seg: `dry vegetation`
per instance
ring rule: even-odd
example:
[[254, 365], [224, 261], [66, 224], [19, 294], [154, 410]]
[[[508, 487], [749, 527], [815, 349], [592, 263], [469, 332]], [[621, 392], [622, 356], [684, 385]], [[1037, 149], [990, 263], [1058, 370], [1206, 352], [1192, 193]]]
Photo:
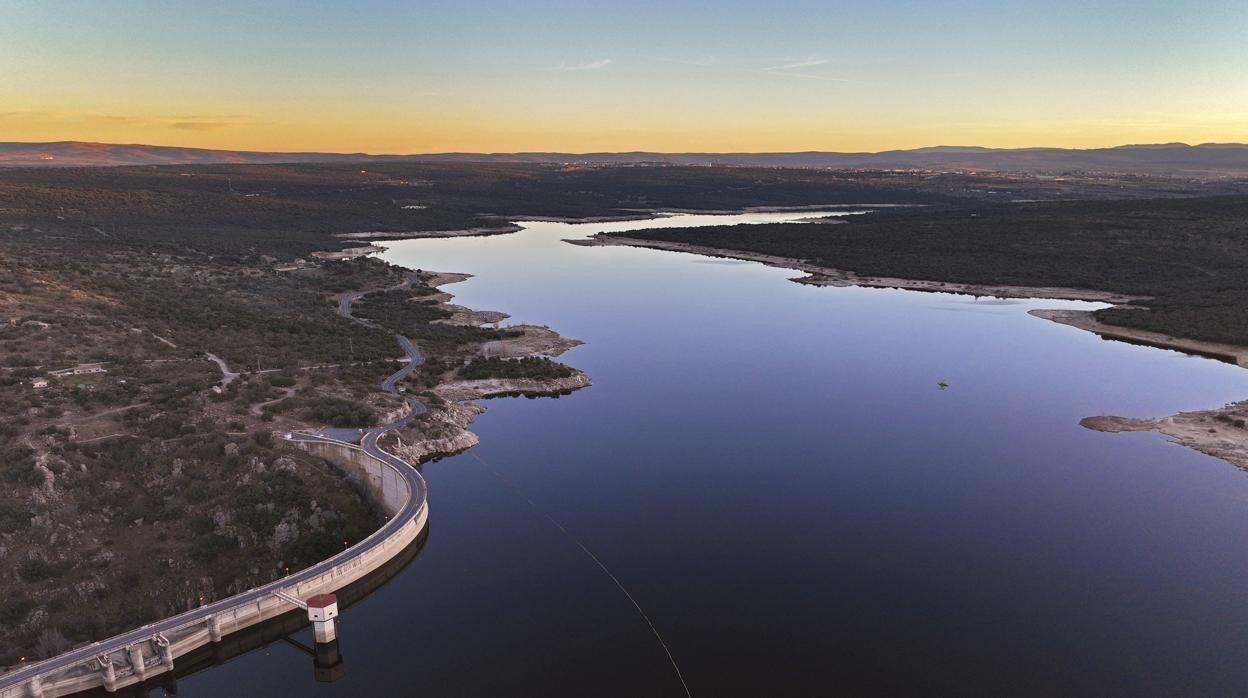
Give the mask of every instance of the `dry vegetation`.
[[[431, 393], [443, 382], [467, 379], [549, 379], [561, 385], [583, 385], [585, 377], [547, 360], [470, 360], [487, 344], [516, 346], [496, 351], [519, 357], [524, 341], [565, 349], [575, 343], [533, 329], [528, 335], [442, 322], [453, 315], [426, 282], [372, 260], [324, 261], [311, 253], [342, 248], [341, 233], [497, 227], [509, 216], [620, 216], [651, 208], [707, 209], [865, 202], [924, 203], [946, 208], [1005, 197], [1064, 197], [1081, 186], [1074, 180], [871, 172], [847, 173], [699, 167], [566, 168], [543, 165], [451, 165], [390, 163], [361, 165], [185, 166], [3, 171], [0, 175], [0, 431], [0, 664], [46, 655], [245, 588], [324, 557], [375, 528], [378, 517], [329, 465], [284, 446], [271, 432], [303, 427], [368, 425], [401, 410], [401, 400], [376, 390], [400, 353], [392, 333], [411, 335], [429, 359], [408, 382], [431, 406], [403, 440], [414, 458], [472, 443], [463, 428], [477, 409]], [[1123, 180], [1095, 185], [1097, 196], [1157, 190], [1158, 182]], [[336, 314], [337, 296], [354, 288], [372, 291], [355, 305], [359, 323]], [[100, 361], [103, 372], [54, 378], [49, 371]], [[1192, 274], [1223, 274], [1217, 260], [1193, 261]], [[242, 375], [227, 383], [208, 351]], [[1168, 193], [1189, 193], [1199, 187], [1163, 182]]]

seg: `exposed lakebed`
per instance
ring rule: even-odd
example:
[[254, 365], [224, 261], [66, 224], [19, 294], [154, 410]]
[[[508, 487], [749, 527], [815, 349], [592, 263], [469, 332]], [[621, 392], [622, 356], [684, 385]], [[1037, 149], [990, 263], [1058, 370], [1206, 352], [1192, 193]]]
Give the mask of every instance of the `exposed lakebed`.
[[644, 607], [671, 648], [694, 695], [1230, 695], [1248, 688], [1248, 476], [1222, 461], [1169, 444], [1157, 433], [1103, 434], [1080, 428], [1079, 419], [1098, 413], [1147, 416], [1210, 407], [1248, 396], [1248, 371], [1215, 361], [1115, 342], [1027, 315], [1035, 308], [1094, 308], [1095, 304], [1049, 300], [1006, 301], [888, 289], [825, 288], [789, 283], [794, 272], [754, 264], [625, 247], [578, 247], [561, 241], [607, 230], [806, 218], [809, 211], [584, 224], [533, 222], [511, 235], [385, 242], [384, 259], [405, 266], [475, 275], [448, 288], [461, 305], [510, 313], [508, 322], [544, 324], [585, 343], [560, 358], [590, 374], [594, 386], [556, 400], [495, 399], [472, 428], [483, 440], [473, 451], [423, 466], [430, 488], [430, 534], [418, 558], [390, 583], [344, 612], [340, 641], [347, 671], [337, 684], [314, 684], [307, 657], [279, 643], [181, 681], [181, 695], [685, 695], [662, 649], [621, 591], [543, 513], [559, 520], [606, 563]]

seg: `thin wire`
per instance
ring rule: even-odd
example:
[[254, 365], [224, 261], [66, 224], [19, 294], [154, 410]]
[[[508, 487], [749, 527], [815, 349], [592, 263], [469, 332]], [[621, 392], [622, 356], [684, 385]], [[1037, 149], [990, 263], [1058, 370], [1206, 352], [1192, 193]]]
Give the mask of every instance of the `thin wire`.
[[666, 655], [681, 684], [687, 698], [692, 698], [692, 694], [687, 684], [671, 650], [654, 623], [636, 599], [619, 579], [594, 552], [572, 534], [563, 524], [537, 505], [521, 488], [484, 460], [473, 449], [467, 453], [478, 461], [489, 473], [505, 484], [522, 499], [528, 503], [532, 510], [542, 515], [599, 567], [606, 576], [614, 583], [630, 602], [647, 625]]

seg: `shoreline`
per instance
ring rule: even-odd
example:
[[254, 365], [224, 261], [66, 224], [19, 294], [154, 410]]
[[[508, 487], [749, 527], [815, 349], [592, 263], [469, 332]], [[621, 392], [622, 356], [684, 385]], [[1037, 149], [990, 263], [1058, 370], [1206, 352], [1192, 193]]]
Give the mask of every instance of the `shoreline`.
[[[1156, 431], [1170, 437], [1172, 442], [1225, 461], [1248, 472], [1248, 401], [1241, 401], [1210, 409], [1179, 412], [1165, 417], [1141, 418], [1107, 415], [1090, 416], [1080, 420], [1080, 425], [1088, 429], [1109, 433]], [[1089, 311], [1037, 309], [1028, 312], [1033, 316], [1093, 333], [1105, 339], [1176, 351], [1233, 364], [1248, 369], [1248, 347], [1175, 337], [1151, 331], [1117, 327], [1100, 322]]]
[[396, 240], [430, 238], [443, 238], [485, 236], [508, 234], [520, 231], [524, 227], [514, 224], [490, 227], [478, 227], [463, 229], [427, 230], [388, 232], [384, 231], [337, 233], [335, 237], [351, 240], [376, 240], [391, 239]]
[[[827, 204], [822, 205], [770, 206], [749, 206], [736, 209], [644, 208], [618, 210], [632, 212], [613, 215], [573, 216], [496, 216], [492, 214], [481, 214], [509, 220], [506, 225], [453, 229], [403, 231], [368, 231], [337, 233], [333, 237], [348, 240], [366, 240], [373, 249], [362, 247], [346, 248], [339, 252], [317, 252], [312, 255], [324, 259], [347, 259], [372, 254], [385, 248], [370, 241], [488, 236], [515, 233], [524, 229], [524, 223], [565, 223], [574, 225], [652, 220], [683, 215], [703, 215], [722, 216], [752, 213], [793, 213], [827, 211], [834, 213], [863, 213], [882, 208], [913, 208], [927, 206], [923, 204]], [[810, 217], [800, 221], [811, 223], [837, 223], [843, 221], [821, 217]]]
[[512, 219], [516, 225], [527, 222], [546, 222], [576, 224], [586, 224], [636, 221], [670, 217], [680, 212], [672, 211], [659, 211], [649, 212], [641, 210], [634, 214], [629, 214], [581, 217], [569, 216], [517, 216]]
[[1169, 437], [1172, 442], [1225, 461], [1242, 470], [1248, 471], [1248, 430], [1242, 425], [1248, 422], [1248, 400], [1213, 409], [1183, 412], [1160, 418], [1134, 418], [1115, 416], [1092, 416], [1080, 420], [1080, 425], [1088, 429], [1108, 433], [1116, 433], [1142, 431], [1156, 431]]
[[[463, 452], [479, 443], [479, 437], [468, 429], [477, 416], [488, 409], [477, 401], [499, 397], [558, 397], [591, 385], [592, 381], [584, 371], [568, 365], [573, 374], [562, 378], [490, 378], [470, 380], [455, 378], [443, 381], [416, 394], [429, 397], [421, 400], [427, 408], [408, 425], [394, 432], [401, 442], [390, 447], [404, 459], [415, 464]], [[518, 336], [492, 340], [477, 346], [473, 356], [489, 356], [507, 358], [556, 357], [585, 342], [565, 337], [547, 326], [523, 324], [504, 328], [522, 333]], [[440, 290], [435, 297], [440, 307], [453, 313], [444, 323], [478, 327], [499, 322], [509, 315], [499, 311], [473, 309], [452, 303], [454, 296], [441, 287], [471, 279], [471, 274], [452, 272], [426, 272], [425, 283]]]
[[[587, 374], [569, 365], [570, 376], [550, 379], [512, 378], [460, 379], [454, 375], [419, 393], [401, 388], [404, 404], [381, 416], [382, 425], [361, 429], [355, 442], [308, 425], [274, 429], [270, 433], [332, 463], [335, 468], [366, 484], [368, 505], [382, 516], [384, 523], [349, 548], [283, 578], [254, 586], [211, 603], [114, 634], [89, 646], [104, 646], [104, 656], [121, 651], [110, 646], [124, 640], [131, 653], [149, 638], [129, 639], [153, 627], [169, 626], [169, 659], [115, 678], [118, 688], [172, 669], [174, 658], [252, 624], [291, 611], [289, 596], [301, 598], [320, 591], [331, 592], [373, 570], [371, 560], [359, 565], [359, 558], [372, 555], [383, 563], [425, 532], [428, 519], [427, 488], [418, 466], [427, 461], [461, 452], [479, 443], [479, 437], [467, 429], [476, 416], [487, 409], [475, 401], [513, 395], [531, 397], [564, 395], [592, 384]], [[27, 681], [38, 681], [38, 687], [56, 696], [109, 685], [103, 672], [88, 672], [67, 677], [56, 674], [66, 669], [77, 671], [81, 646], [27, 665], [0, 668], [0, 694], [18, 686], [25, 696]], [[564, 337], [546, 326], [516, 325], [509, 328], [522, 334], [484, 342], [463, 352], [463, 358], [488, 355], [509, 357], [556, 356], [584, 342]], [[439, 288], [439, 305], [459, 315], [463, 324], [483, 325], [502, 313], [472, 310], [448, 303], [453, 296]], [[351, 302], [367, 294], [410, 285], [410, 277], [396, 287], [349, 291], [337, 296], [337, 309], [340, 316], [368, 326], [372, 322], [351, 314]], [[471, 274], [426, 271], [425, 283], [437, 287], [465, 281]], [[371, 245], [342, 251], [347, 255], [368, 256], [382, 249]], [[396, 481], [408, 484], [409, 498], [397, 502], [392, 486]], [[407, 366], [424, 363], [409, 341]], [[228, 382], [238, 377], [219, 359], [209, 354], [219, 365]], [[254, 411], [292, 396], [292, 387], [281, 398], [252, 406]], [[161, 647], [154, 644], [146, 650], [147, 657], [161, 657]], [[331, 253], [317, 258], [329, 261], [348, 258]], [[271, 588], [288, 593], [286, 598], [264, 592]], [[370, 398], [386, 396], [385, 381], [381, 392], [373, 393]], [[218, 616], [225, 620], [218, 626], [211, 625]], [[400, 368], [398, 382], [407, 377]], [[64, 680], [68, 689], [54, 682]]]
[[749, 213], [794, 213], [818, 211], [843, 212], [865, 212], [888, 208], [919, 208], [929, 206], [925, 204], [842, 204], [831, 204], [780, 206], [774, 205], [748, 206], [736, 209], [700, 209], [678, 208], [648, 209], [629, 209], [650, 213], [645, 218], [668, 217], [675, 215], [737, 215]]
[[[1123, 294], [1088, 289], [959, 283], [863, 275], [850, 271], [821, 266], [799, 259], [744, 251], [664, 241], [615, 237], [601, 233], [592, 237], [563, 240], [577, 246], [626, 246], [761, 263], [772, 267], [798, 270], [808, 275], [790, 280], [811, 286], [881, 288], [1008, 298], [1073, 300], [1124, 305], [1141, 299]], [[1150, 419], [1104, 416], [1087, 417], [1080, 423], [1086, 428], [1109, 432], [1155, 430], [1170, 436], [1174, 442], [1221, 459], [1248, 472], [1248, 430], [1214, 427], [1212, 434], [1206, 424], [1211, 419], [1233, 427], [1247, 401], [1205, 411], [1179, 413], [1167, 417]], [[1176, 351], [1248, 367], [1248, 347], [1169, 336], [1160, 333], [1110, 325], [1098, 321], [1089, 310], [1035, 309], [1029, 315], [1097, 334], [1104, 339]], [[727, 215], [751, 212], [820, 210], [832, 208], [847, 210], [871, 208], [861, 205], [834, 206], [752, 207], [732, 211], [669, 209], [639, 213], [638, 217], [529, 217], [520, 221], [586, 223], [649, 219], [682, 214]], [[502, 320], [501, 315], [491, 311], [476, 311], [447, 303], [452, 296], [446, 294], [441, 299], [455, 314], [454, 322], [468, 324]], [[506, 390], [497, 385], [498, 391], [466, 400], [506, 395], [551, 395], [563, 392], [553, 385], [547, 392], [530, 393], [522, 389]], [[453, 237], [478, 234], [470, 231], [427, 231], [417, 237]], [[502, 234], [521, 231], [524, 226], [514, 225], [483, 234]], [[468, 276], [447, 274], [441, 283], [452, 283]], [[466, 428], [469, 416], [462, 432], [475, 438]], [[400, 232], [386, 237], [405, 237]], [[1204, 429], [1192, 428], [1199, 421]]]
[[[814, 286], [890, 288], [928, 292], [939, 292], [1012, 298], [1055, 299], [1127, 304], [1140, 299], [1121, 294], [1083, 289], [972, 284], [867, 276], [812, 264], [803, 260], [751, 252], [662, 241], [615, 237], [599, 234], [589, 238], [564, 240], [578, 246], [628, 246], [757, 262], [768, 266], [799, 270], [809, 275], [791, 281]], [[1103, 415], [1086, 417], [1079, 423], [1085, 428], [1110, 433], [1133, 431], [1157, 431], [1169, 437], [1172, 442], [1222, 460], [1242, 470], [1248, 471], [1248, 424], [1248, 400], [1207, 410], [1183, 412], [1160, 418], [1135, 418]], [[1104, 339], [1175, 351], [1217, 360], [1248, 368], [1248, 347], [1171, 336], [1151, 331], [1110, 325], [1097, 320], [1090, 311], [1059, 309], [1032, 309], [1029, 315], [1096, 334]]]
[[581, 246], [627, 246], [755, 262], [774, 267], [801, 271], [809, 276], [792, 279], [798, 283], [816, 286], [845, 287], [855, 286], [1016, 298], [1043, 298], [1103, 302], [1116, 304], [1129, 303], [1138, 298], [1109, 292], [1059, 287], [1037, 287], [975, 284], [907, 279], [895, 277], [864, 276], [848, 271], [818, 265], [799, 259], [759, 253], [664, 241], [613, 237], [600, 234], [589, 238], [564, 240], [570, 244]]
[[1172, 350], [1221, 361], [1248, 368], [1248, 347], [1172, 336], [1148, 330], [1122, 327], [1101, 322], [1089, 311], [1061, 309], [1032, 309], [1029, 315], [1094, 333], [1106, 339], [1163, 349]]
[[368, 256], [384, 250], [384, 248], [371, 243], [362, 246], [350, 247], [337, 251], [317, 251], [310, 254], [313, 258], [330, 261], [346, 261]]

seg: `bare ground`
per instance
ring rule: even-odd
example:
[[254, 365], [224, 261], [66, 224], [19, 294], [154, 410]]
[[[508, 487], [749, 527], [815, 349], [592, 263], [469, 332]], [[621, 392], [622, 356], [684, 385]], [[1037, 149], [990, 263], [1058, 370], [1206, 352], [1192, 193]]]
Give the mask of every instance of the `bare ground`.
[[1098, 416], [1085, 418], [1079, 423], [1087, 428], [1110, 433], [1133, 431], [1158, 431], [1170, 437], [1174, 442], [1228, 462], [1244, 470], [1248, 470], [1248, 430], [1244, 426], [1248, 421], [1248, 402], [1239, 402], [1217, 409], [1201, 411], [1181, 412], [1171, 416], [1153, 419], [1139, 419], [1111, 416]]

